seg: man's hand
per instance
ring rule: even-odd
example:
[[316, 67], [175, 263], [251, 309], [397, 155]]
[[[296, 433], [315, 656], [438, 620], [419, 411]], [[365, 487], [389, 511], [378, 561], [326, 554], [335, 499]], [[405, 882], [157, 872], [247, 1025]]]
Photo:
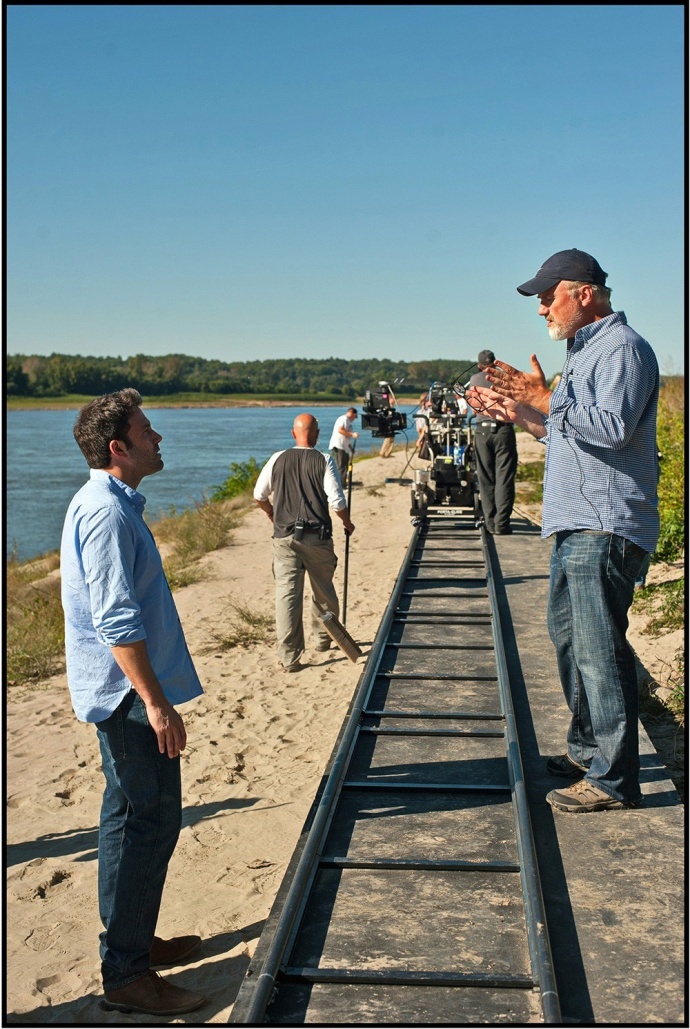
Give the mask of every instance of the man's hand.
[[166, 698], [149, 661], [145, 639], [129, 644], [124, 644], [110, 648], [114, 659], [143, 702], [149, 724], [156, 734], [160, 753], [174, 759], [186, 745], [186, 732], [182, 718]]
[[496, 418], [508, 422], [516, 422], [517, 403], [492, 389], [480, 386], [474, 386], [467, 389], [465, 399], [476, 414], [484, 414], [491, 418]]
[[270, 501], [266, 500], [263, 501], [259, 500], [255, 500], [260, 509], [266, 513], [270, 520], [273, 524], [274, 518], [273, 506]]
[[334, 511], [343, 523], [346, 536], [351, 536], [355, 529], [355, 527], [350, 518], [347, 508]]
[[530, 406], [526, 405], [501, 395], [492, 389], [480, 386], [468, 388], [465, 397], [472, 408], [477, 414], [486, 414], [490, 419], [494, 417], [508, 423], [515, 424], [529, 432], [538, 439], [543, 438], [546, 434], [543, 415]]
[[501, 361], [496, 361], [494, 365], [485, 369], [485, 375], [492, 385], [494, 391], [502, 396], [523, 404], [548, 415], [550, 400], [552, 395], [547, 385], [543, 371], [534, 353], [531, 357], [532, 372], [523, 372]]
[[186, 745], [186, 730], [182, 718], [168, 702], [162, 703], [146, 703], [146, 712], [149, 723], [156, 734], [160, 753], [165, 754], [170, 758], [176, 758]]

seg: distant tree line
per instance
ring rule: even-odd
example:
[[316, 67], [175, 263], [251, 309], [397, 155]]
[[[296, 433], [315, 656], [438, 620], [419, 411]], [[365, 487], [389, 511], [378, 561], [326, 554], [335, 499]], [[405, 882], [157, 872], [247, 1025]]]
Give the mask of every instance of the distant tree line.
[[275, 359], [241, 362], [226, 362], [176, 354], [161, 356], [136, 355], [123, 360], [117, 357], [87, 357], [54, 353], [49, 356], [10, 355], [6, 359], [6, 392], [10, 396], [55, 397], [71, 394], [98, 395], [130, 386], [149, 396], [161, 396], [184, 392], [215, 394], [319, 394], [325, 397], [353, 399], [381, 380], [404, 379], [400, 392], [424, 388], [433, 381], [451, 382], [466, 369], [477, 370], [470, 360], [430, 360], [410, 363], [383, 359], [345, 360], [337, 358], [319, 359]]

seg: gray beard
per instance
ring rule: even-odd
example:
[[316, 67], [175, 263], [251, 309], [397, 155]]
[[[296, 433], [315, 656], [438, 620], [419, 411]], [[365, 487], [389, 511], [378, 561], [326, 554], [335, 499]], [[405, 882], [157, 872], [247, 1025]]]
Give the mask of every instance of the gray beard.
[[571, 331], [571, 327], [553, 323], [546, 328], [552, 340], [559, 341], [567, 339], [575, 334]]

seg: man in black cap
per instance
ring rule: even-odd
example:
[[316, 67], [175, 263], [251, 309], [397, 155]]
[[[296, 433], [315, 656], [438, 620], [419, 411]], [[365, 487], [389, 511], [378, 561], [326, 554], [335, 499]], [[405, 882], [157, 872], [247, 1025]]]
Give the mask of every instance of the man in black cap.
[[558, 387], [551, 393], [536, 355], [531, 355], [532, 372], [522, 372], [498, 360], [486, 373], [492, 387], [468, 389], [467, 402], [522, 426], [546, 444], [542, 537], [554, 536], [547, 621], [556, 653], [561, 682], [571, 714], [566, 753], [548, 760], [547, 769], [555, 776], [578, 781], [568, 788], [550, 791], [546, 799], [556, 810], [575, 813], [634, 806], [640, 802], [637, 681], [634, 656], [625, 636], [635, 580], [658, 540], [656, 418], [659, 383], [658, 365], [651, 346], [629, 326], [623, 311], [612, 311], [606, 273], [592, 256], [574, 248], [551, 256], [532, 279], [517, 288], [523, 296], [539, 296], [538, 314], [544, 317], [552, 340], [567, 340], [566, 363]]
[[[475, 415], [475, 448], [480, 495], [486, 528], [491, 534], [504, 535], [511, 534], [510, 521], [515, 495], [515, 478], [518, 460], [514, 426], [509, 421], [487, 413], [480, 408]], [[491, 350], [481, 350], [477, 362], [479, 371], [469, 379], [469, 386], [491, 387], [485, 371], [494, 365], [495, 357]]]

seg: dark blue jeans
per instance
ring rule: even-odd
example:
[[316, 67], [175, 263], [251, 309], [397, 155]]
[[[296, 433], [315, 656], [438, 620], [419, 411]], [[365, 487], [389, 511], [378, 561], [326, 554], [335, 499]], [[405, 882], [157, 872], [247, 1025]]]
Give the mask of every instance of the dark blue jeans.
[[556, 650], [560, 679], [572, 718], [567, 737], [568, 752], [573, 759], [588, 768], [586, 779], [618, 801], [639, 802], [638, 697], [634, 655], [626, 639], [628, 624], [627, 614], [633, 597], [635, 579], [645, 557], [645, 551], [623, 537], [600, 531], [580, 530], [557, 532], [551, 559], [548, 630]]
[[119, 989], [138, 978], [149, 969], [149, 953], [155, 931], [167, 869], [181, 829], [181, 792], [180, 759], [160, 754], [156, 735], [148, 723], [144, 703], [132, 689], [111, 716], [97, 725], [106, 785], [101, 808], [98, 857], [99, 910], [104, 929], [100, 936], [103, 986], [107, 990]]

